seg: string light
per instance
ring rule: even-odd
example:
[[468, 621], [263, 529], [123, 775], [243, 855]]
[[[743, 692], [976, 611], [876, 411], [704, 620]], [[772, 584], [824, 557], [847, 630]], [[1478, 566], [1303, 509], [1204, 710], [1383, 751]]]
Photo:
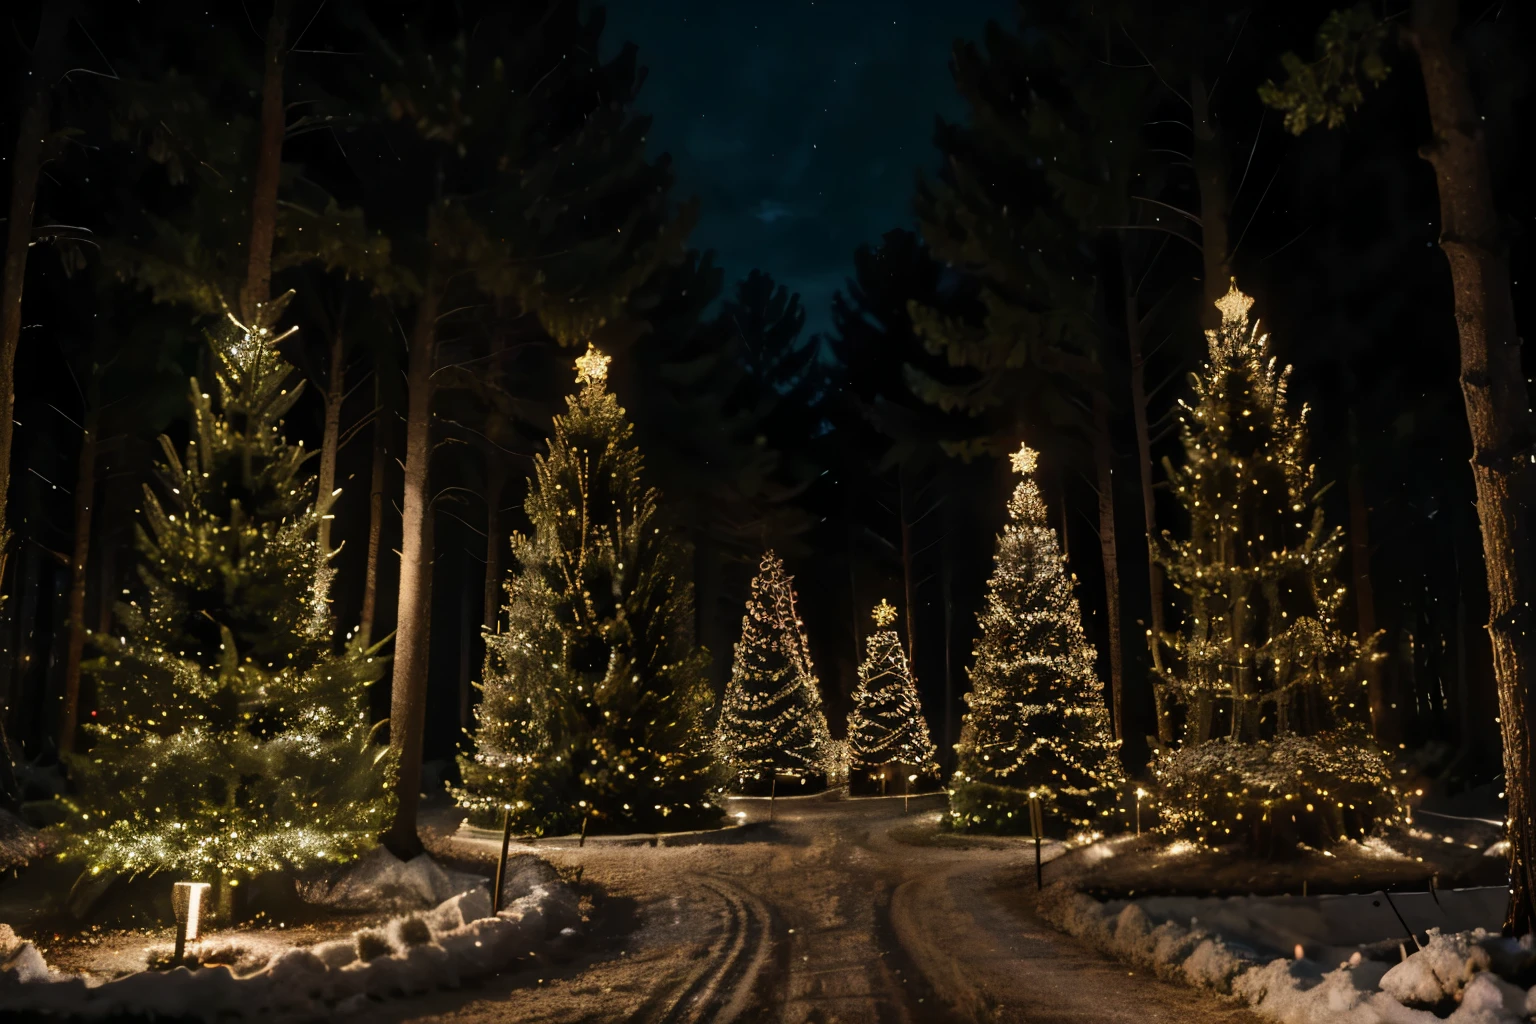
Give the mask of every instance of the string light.
[[832, 746], [808, 644], [797, 610], [792, 578], [771, 549], [763, 555], [757, 576], [753, 579], [715, 739], [716, 755], [728, 785], [739, 791], [769, 783], [775, 775], [805, 780], [832, 774]]
[[656, 522], [659, 494], [642, 483], [643, 461], [622, 408], [605, 387], [608, 358], [591, 347], [576, 363], [579, 392], [567, 398], [568, 414], [555, 417], [547, 455], [539, 455], [525, 507], [535, 533], [511, 536], [512, 567], [505, 585], [504, 629], [486, 636], [487, 656], [472, 754], [460, 757], [462, 786], [450, 790], [474, 821], [498, 825], [507, 806], [520, 830], [537, 835], [595, 831], [622, 832], [688, 829], [718, 822], [722, 811], [709, 799], [714, 780], [705, 723], [713, 703], [706, 675], [708, 656], [692, 640], [693, 596], [681, 545]]
[[1024, 445], [1010, 458], [1011, 465], [1022, 477], [1008, 504], [1009, 519], [998, 539], [994, 567], [980, 619], [981, 630], [970, 675], [972, 688], [957, 750], [959, 763], [951, 787], [951, 825], [963, 830], [1028, 833], [1030, 791], [1040, 797], [1043, 813], [1054, 815], [1080, 831], [1102, 830], [1115, 806], [1123, 776], [1094, 664], [1096, 654], [1083, 635], [1079, 605], [1034, 475], [1038, 460], [1036, 453]]
[[1333, 577], [1344, 548], [1341, 530], [1327, 530], [1313, 466], [1306, 461], [1306, 406], [1293, 415], [1287, 409], [1288, 366], [1281, 370], [1249, 313], [1254, 301], [1233, 285], [1218, 303], [1221, 328], [1207, 332], [1208, 360], [1194, 381], [1195, 403], [1180, 403], [1184, 463], [1170, 472], [1171, 488], [1189, 513], [1189, 538], [1164, 537], [1160, 557], [1171, 583], [1191, 601], [1187, 631], [1156, 638], [1171, 650], [1159, 682], [1161, 702], [1183, 718], [1180, 748], [1158, 751], [1152, 768], [1160, 783], [1163, 831], [1204, 843], [1244, 842], [1265, 848], [1302, 841], [1317, 845], [1343, 838], [1357, 838], [1403, 814], [1384, 752], [1369, 738], [1364, 715], [1365, 666], [1377, 656], [1374, 637], [1360, 643], [1336, 624], [1347, 591]]
[[353, 639], [337, 654], [328, 598], [333, 573], [317, 543], [317, 527], [337, 495], [315, 496], [313, 479], [299, 475], [307, 456], [283, 439], [282, 418], [301, 394], [276, 346], [285, 336], [272, 328], [292, 297], [291, 293], [263, 305], [254, 324], [233, 322], [209, 339], [216, 361], [217, 402], [192, 379], [192, 434], [181, 456], [162, 438], [161, 493], [147, 489], [138, 541], [143, 592], [116, 605], [114, 635], [92, 634], [97, 656], [84, 667], [98, 690], [98, 714], [85, 727], [94, 739], [89, 752], [69, 758], [76, 793], [64, 800], [72, 829], [64, 852], [96, 873], [174, 872], [231, 884], [264, 871], [343, 861], [372, 846], [393, 814], [393, 763], [384, 747], [373, 746], [366, 688], [381, 677], [387, 659]]

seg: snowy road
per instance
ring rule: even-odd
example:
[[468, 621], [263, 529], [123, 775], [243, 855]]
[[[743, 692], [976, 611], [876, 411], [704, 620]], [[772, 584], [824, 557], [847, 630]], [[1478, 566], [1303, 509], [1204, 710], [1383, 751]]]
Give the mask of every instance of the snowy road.
[[[624, 1022], [842, 1024], [861, 1022], [1158, 1022], [1253, 1022], [1256, 1017], [1104, 959], [1038, 921], [1033, 914], [1033, 860], [1024, 847], [968, 848], [923, 840], [934, 813], [903, 815], [900, 800], [779, 800], [773, 825], [749, 842], [672, 848], [589, 846], [539, 850], [557, 864], [579, 867], [606, 892], [599, 937], [572, 963], [533, 965], [470, 990], [441, 993], [387, 1006], [374, 1019], [429, 1022]], [[765, 801], [739, 801], [731, 809], [766, 818]]]

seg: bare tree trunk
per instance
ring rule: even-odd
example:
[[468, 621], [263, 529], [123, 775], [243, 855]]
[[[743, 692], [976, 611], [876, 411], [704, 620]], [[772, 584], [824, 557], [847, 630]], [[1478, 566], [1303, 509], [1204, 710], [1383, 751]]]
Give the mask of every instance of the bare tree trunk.
[[87, 575], [97, 475], [96, 466], [100, 413], [100, 369], [93, 367], [89, 384], [74, 495], [74, 542], [71, 563], [71, 584], [69, 594], [63, 705], [58, 736], [58, 747], [61, 754], [73, 753], [78, 724], [81, 663], [86, 634], [85, 611], [87, 591]]
[[[1350, 529], [1351, 564], [1357, 615], [1357, 635], [1361, 645], [1370, 642], [1377, 632], [1372, 579], [1370, 568], [1369, 511], [1366, 501], [1358, 462], [1352, 464], [1348, 484], [1351, 523]], [[1392, 713], [1379, 661], [1373, 658], [1366, 666], [1367, 698], [1374, 734], [1380, 742], [1390, 747], [1396, 742], [1398, 732], [1396, 718]]]
[[487, 506], [485, 568], [483, 592], [483, 624], [486, 632], [497, 632], [501, 605], [501, 558], [503, 543], [500, 507], [507, 477], [504, 453], [492, 448], [487, 451], [487, 478], [485, 500]]
[[431, 272], [418, 305], [407, 364], [407, 403], [400, 576], [391, 696], [390, 745], [398, 760], [396, 819], [383, 840], [396, 855], [407, 859], [422, 851], [416, 825], [420, 791], [430, 628], [430, 604], [432, 561], [428, 481], [431, 450], [431, 412], [439, 282]]
[[1143, 349], [1143, 329], [1135, 286], [1122, 249], [1122, 265], [1126, 330], [1129, 353], [1132, 412], [1137, 445], [1139, 475], [1147, 554], [1150, 607], [1148, 638], [1153, 677], [1153, 693], [1158, 741], [1165, 746], [1173, 744], [1173, 725], [1163, 680], [1162, 649], [1165, 634], [1163, 569], [1157, 557], [1155, 499], [1145, 373], [1146, 360]]
[[1218, 128], [1212, 118], [1209, 107], [1210, 95], [1202, 76], [1198, 72], [1192, 76], [1190, 94], [1193, 134], [1192, 160], [1196, 174], [1200, 205], [1204, 279], [1203, 318], [1208, 327], [1220, 326], [1214, 303], [1227, 292], [1232, 275], [1229, 259], [1229, 200], [1227, 192], [1226, 156]]
[[1096, 389], [1092, 397], [1094, 458], [1097, 474], [1099, 536], [1106, 591], [1106, 620], [1109, 651], [1112, 719], [1115, 738], [1123, 741], [1125, 708], [1123, 665], [1122, 659], [1118, 559], [1115, 531], [1113, 489], [1113, 454], [1109, 432], [1107, 397]]
[[293, 0], [275, 0], [267, 28], [262, 99], [253, 195], [247, 278], [240, 298], [241, 312], [247, 325], [255, 320], [257, 307], [270, 299], [271, 260], [275, 234], [276, 208], [285, 126], [283, 91], [287, 20]]
[[472, 691], [474, 636], [476, 632], [472, 612], [474, 593], [472, 578], [469, 573], [464, 573], [460, 583], [459, 636], [459, 718], [461, 729], [468, 733], [473, 722], [471, 711], [473, 703]]
[[1415, 0], [1409, 39], [1419, 57], [1434, 138], [1421, 152], [1435, 170], [1441, 206], [1441, 245], [1450, 265], [1461, 360], [1461, 382], [1473, 446], [1472, 471], [1476, 487], [1490, 597], [1489, 635], [1492, 643], [1503, 742], [1510, 869], [1510, 900], [1504, 927], [1506, 935], [1525, 935], [1536, 921], [1536, 795], [1531, 746], [1536, 720], [1531, 700], [1530, 605], [1536, 594], [1527, 516], [1536, 498], [1532, 469], [1533, 422], [1513, 310], [1506, 243], [1494, 204], [1486, 142], [1470, 87], [1464, 53], [1454, 38], [1458, 8], [1454, 0]]
[[365, 644], [372, 644], [376, 621], [378, 570], [381, 541], [385, 484], [387, 426], [382, 396], [382, 387], [376, 370], [375, 385], [375, 417], [372, 432], [372, 451], [369, 504], [369, 529], [366, 559], [364, 592], [360, 617], [360, 631]]
[[[34, 46], [27, 105], [22, 114], [11, 166], [11, 184], [4, 264], [0, 276], [0, 586], [3, 582], [11, 538], [8, 526], [8, 497], [14, 428], [15, 362], [19, 341], [26, 267], [30, 244], [37, 187], [50, 125], [51, 86], [67, 26], [70, 4], [62, 1], [42, 5], [40, 22]], [[0, 589], [0, 600], [9, 592]]]
[[951, 533], [953, 526], [951, 519], [950, 502], [946, 499], [944, 514], [944, 531], [942, 547], [941, 587], [944, 621], [944, 704], [942, 720], [943, 737], [940, 764], [947, 769], [953, 768], [953, 740], [952, 722], [954, 697], [952, 652], [954, 608], [953, 591], [952, 540]]
[[[323, 508], [331, 503], [336, 486], [336, 472], [341, 431], [340, 426], [345, 394], [345, 375], [346, 347], [342, 321], [339, 316], [331, 345], [328, 388], [325, 394], [323, 433], [318, 471], [317, 500]], [[330, 541], [334, 516], [328, 509], [322, 516], [318, 529], [317, 539], [322, 558], [329, 559], [332, 553]]]
[[911, 523], [908, 513], [907, 488], [907, 472], [904, 466], [898, 466], [898, 509], [906, 625], [907, 629], [907, 649], [910, 674], [915, 685], [917, 678], [916, 652], [915, 591], [915, 573]]

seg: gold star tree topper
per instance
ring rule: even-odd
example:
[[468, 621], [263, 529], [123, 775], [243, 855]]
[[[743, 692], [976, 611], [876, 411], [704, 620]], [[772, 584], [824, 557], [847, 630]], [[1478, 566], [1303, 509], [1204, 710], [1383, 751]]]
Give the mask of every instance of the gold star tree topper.
[[1234, 277], [1231, 281], [1228, 293], [1214, 303], [1222, 315], [1223, 324], [1234, 322], [1247, 322], [1248, 314], [1254, 303], [1254, 298], [1243, 293], [1237, 288]]
[[874, 621], [879, 628], [886, 628], [894, 622], [897, 616], [897, 611], [889, 602], [882, 598], [879, 604], [874, 607], [873, 612]]
[[574, 360], [577, 373], [577, 381], [582, 384], [593, 384], [605, 381], [610, 357], [604, 355], [589, 343], [586, 353]]
[[1026, 444], [1022, 444], [1019, 450], [1010, 456], [1010, 462], [1014, 471], [1024, 475], [1032, 474], [1036, 468], [1038, 460], [1038, 453], [1031, 449]]

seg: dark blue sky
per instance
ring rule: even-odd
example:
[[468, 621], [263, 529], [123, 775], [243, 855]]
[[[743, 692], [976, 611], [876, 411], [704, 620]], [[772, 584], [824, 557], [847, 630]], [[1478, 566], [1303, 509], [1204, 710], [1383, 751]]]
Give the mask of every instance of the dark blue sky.
[[1011, 0], [608, 0], [607, 45], [635, 42], [649, 73], [638, 108], [653, 116], [652, 152], [671, 152], [677, 169], [679, 196], [697, 195], [703, 203], [693, 245], [716, 251], [730, 282], [759, 267], [800, 294], [808, 312], [808, 331], [828, 328], [830, 299], [850, 271], [852, 250], [896, 226], [913, 227], [910, 204], [915, 173], [936, 166], [931, 134], [936, 113], [953, 119], [963, 112], [947, 70], [951, 43], [957, 36], [979, 39], [988, 17], [1012, 24]]

